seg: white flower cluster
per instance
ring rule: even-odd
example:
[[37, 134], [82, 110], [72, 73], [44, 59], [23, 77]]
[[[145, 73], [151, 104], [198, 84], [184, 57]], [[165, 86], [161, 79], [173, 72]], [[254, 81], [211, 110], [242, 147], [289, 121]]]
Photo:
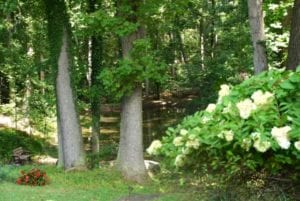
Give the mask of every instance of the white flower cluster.
[[188, 148], [191, 148], [198, 149], [200, 145], [200, 144], [199, 140], [195, 139], [191, 140], [188, 140], [186, 144], [187, 149]]
[[212, 119], [206, 116], [204, 116], [201, 120], [202, 123], [205, 124], [211, 120]]
[[272, 129], [271, 133], [273, 138], [277, 141], [278, 145], [283, 149], [287, 149], [289, 148], [291, 143], [290, 144], [288, 133], [291, 129], [291, 127], [290, 126], [287, 126], [278, 128], [276, 127], [272, 128]]
[[258, 106], [260, 105], [264, 105], [268, 103], [274, 96], [275, 95], [269, 92], [268, 91], [264, 93], [260, 90], [259, 90], [255, 92], [254, 92], [251, 97], [254, 102], [254, 104]]
[[267, 151], [271, 146], [271, 143], [268, 141], [258, 140], [254, 142], [254, 145], [253, 145], [256, 150], [263, 153]]
[[151, 155], [157, 155], [159, 150], [162, 146], [162, 143], [158, 140], [154, 140], [149, 147], [148, 147], [146, 151]]
[[269, 141], [263, 140], [261, 138], [261, 134], [259, 132], [255, 132], [251, 134], [251, 136], [254, 141], [253, 147], [258, 151], [263, 153], [267, 151], [271, 146], [271, 143]]
[[186, 129], [181, 129], [180, 131], [180, 135], [185, 136], [189, 133], [188, 132]]
[[299, 151], [300, 151], [300, 141], [296, 141], [294, 144], [295, 148]]
[[265, 93], [260, 90], [259, 90], [257, 91], [256, 91], [252, 94], [251, 99], [248, 98], [244, 100], [237, 103], [237, 107], [239, 111], [241, 119], [248, 119], [253, 111], [257, 109], [257, 107], [264, 105], [270, 102], [274, 96], [275, 95], [267, 91]]
[[210, 113], [214, 112], [216, 108], [216, 104], [212, 104], [212, 103], [208, 105], [206, 109], [206, 111]]
[[174, 145], [178, 147], [178, 146], [182, 146], [183, 144], [183, 137], [179, 136], [179, 137], [174, 138], [173, 143]]
[[256, 109], [256, 105], [253, 103], [251, 99], [246, 99], [238, 103], [237, 104], [237, 108], [239, 109], [240, 117], [243, 119], [248, 119], [250, 116], [253, 110], [254, 111]]
[[221, 102], [223, 98], [224, 97], [229, 95], [230, 93], [230, 87], [228, 85], [224, 84], [219, 87], [221, 88], [218, 93], [219, 99], [218, 97], [218, 102]]
[[231, 142], [233, 140], [234, 136], [234, 134], [232, 130], [226, 130], [224, 131], [223, 131], [217, 135], [219, 138], [224, 139], [228, 142]]
[[184, 159], [185, 161], [184, 155], [180, 154], [181, 155], [177, 155], [175, 159], [175, 166], [178, 167], [182, 167], [184, 164]]

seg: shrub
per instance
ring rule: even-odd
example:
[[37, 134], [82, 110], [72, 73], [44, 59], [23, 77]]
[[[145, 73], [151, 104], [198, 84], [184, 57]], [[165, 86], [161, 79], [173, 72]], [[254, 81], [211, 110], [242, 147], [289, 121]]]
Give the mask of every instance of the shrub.
[[19, 172], [21, 173], [21, 176], [17, 179], [16, 183], [19, 185], [24, 185], [39, 186], [43, 186], [49, 182], [49, 180], [45, 172], [39, 169], [33, 169], [27, 172], [23, 171]]
[[253, 77], [234, 87], [226, 85], [222, 85], [219, 93], [219, 97], [216, 103], [209, 104], [205, 110], [199, 111], [193, 115], [186, 117], [176, 128], [168, 128], [166, 135], [161, 142], [156, 141], [147, 149], [148, 153], [155, 155], [161, 155], [165, 157], [168, 165], [175, 166], [182, 169], [197, 170], [203, 167], [203, 163], [214, 169], [221, 169], [228, 173], [233, 174], [241, 170], [255, 170], [264, 169], [268, 171], [275, 172], [286, 168], [293, 169], [300, 169], [300, 75], [300, 68], [295, 72], [280, 70], [272, 70], [265, 72]]

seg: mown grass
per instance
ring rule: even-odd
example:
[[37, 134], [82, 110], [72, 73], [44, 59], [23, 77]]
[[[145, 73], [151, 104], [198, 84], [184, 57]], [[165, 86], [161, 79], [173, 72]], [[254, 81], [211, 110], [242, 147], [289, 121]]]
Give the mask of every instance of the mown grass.
[[[117, 200], [122, 197], [126, 197], [130, 194], [161, 194], [157, 201], [169, 201], [184, 200], [184, 196], [181, 192], [175, 194], [171, 187], [167, 185], [163, 185], [159, 182], [152, 181], [145, 185], [140, 185], [124, 181], [119, 173], [110, 168], [104, 168], [78, 172], [68, 172], [68, 173], [53, 166], [25, 166], [21, 167], [5, 166], [0, 167], [0, 171], [2, 174], [0, 172], [0, 201], [110, 201]], [[46, 171], [50, 179], [50, 184], [42, 187], [21, 186], [14, 183], [19, 175], [19, 170], [28, 170], [34, 167], [36, 167]]]
[[[13, 165], [1, 165], [6, 162], [11, 158], [12, 150], [20, 145], [34, 155], [39, 155], [43, 154], [55, 156], [56, 152], [55, 148], [44, 139], [34, 136], [30, 136], [23, 132], [0, 127], [0, 201], [114, 201], [132, 194], [161, 195], [156, 201], [265, 201], [293, 201], [300, 200], [300, 182], [296, 182], [288, 179], [270, 180], [267, 173], [259, 173], [251, 176], [237, 175], [229, 180], [223, 173], [210, 172], [204, 169], [201, 173], [193, 174], [189, 172], [181, 173], [176, 173], [176, 171], [164, 169], [157, 175], [146, 185], [140, 185], [128, 182], [123, 180], [121, 175], [112, 168], [107, 166], [98, 167], [97, 164], [102, 160], [111, 160], [115, 155], [115, 146], [108, 146], [97, 156], [92, 155], [88, 157], [88, 166], [95, 169], [79, 172], [66, 172], [53, 166], [47, 165], [32, 165], [17, 167]], [[29, 170], [33, 168], [39, 168], [46, 171], [50, 179], [50, 184], [42, 187], [19, 186], [15, 182], [20, 175], [20, 170]]]

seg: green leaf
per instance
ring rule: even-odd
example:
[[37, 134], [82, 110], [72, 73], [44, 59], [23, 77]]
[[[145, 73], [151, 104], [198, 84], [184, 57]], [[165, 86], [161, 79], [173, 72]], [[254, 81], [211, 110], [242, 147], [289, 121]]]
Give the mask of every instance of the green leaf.
[[292, 83], [287, 80], [285, 81], [284, 82], [280, 84], [280, 87], [284, 89], [289, 89], [290, 90], [295, 89], [295, 86], [292, 84], [290, 84]]
[[290, 81], [296, 83], [300, 82], [300, 75], [298, 74], [293, 74], [289, 79]]

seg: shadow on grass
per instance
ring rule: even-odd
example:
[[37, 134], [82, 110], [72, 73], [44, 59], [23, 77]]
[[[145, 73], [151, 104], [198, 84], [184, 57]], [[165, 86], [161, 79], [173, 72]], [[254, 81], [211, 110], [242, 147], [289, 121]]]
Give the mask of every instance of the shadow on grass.
[[12, 153], [14, 149], [18, 147], [22, 147], [33, 155], [48, 155], [52, 157], [57, 157], [57, 152], [56, 147], [52, 145], [45, 139], [40, 137], [29, 135], [26, 133], [22, 131], [16, 130], [13, 129], [0, 127], [0, 163], [8, 163], [11, 161], [12, 157]]

